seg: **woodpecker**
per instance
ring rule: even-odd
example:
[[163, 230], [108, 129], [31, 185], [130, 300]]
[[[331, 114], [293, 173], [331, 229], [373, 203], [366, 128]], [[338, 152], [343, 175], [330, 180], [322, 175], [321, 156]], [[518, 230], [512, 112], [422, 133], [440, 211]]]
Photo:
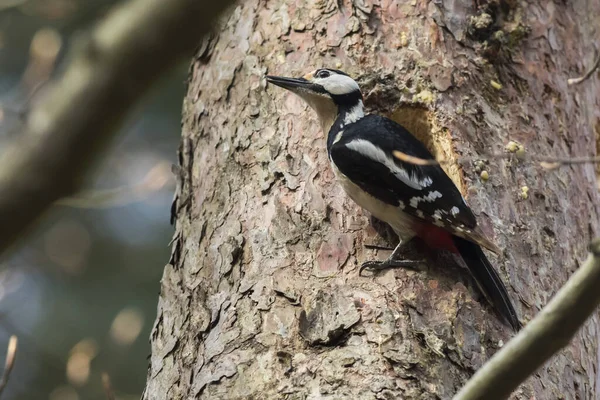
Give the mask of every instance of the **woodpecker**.
[[439, 165], [417, 165], [403, 161], [394, 156], [394, 150], [407, 155], [429, 160], [434, 158], [423, 144], [401, 125], [387, 118], [364, 112], [363, 99], [359, 85], [346, 73], [336, 69], [320, 68], [300, 78], [266, 76], [268, 82], [288, 90], [302, 98], [318, 115], [322, 129], [327, 135], [327, 151], [331, 165], [336, 177], [349, 197], [360, 206], [391, 226], [401, 240], [386, 261], [371, 261], [363, 263], [361, 268], [378, 269], [400, 266], [414, 266], [416, 261], [398, 259], [405, 244], [414, 237], [419, 237], [430, 247], [449, 251], [461, 257], [483, 293], [500, 314], [515, 330], [519, 330], [521, 325], [502, 280], [483, 252], [482, 247], [500, 255], [500, 249], [482, 233], [472, 212], [458, 189]]

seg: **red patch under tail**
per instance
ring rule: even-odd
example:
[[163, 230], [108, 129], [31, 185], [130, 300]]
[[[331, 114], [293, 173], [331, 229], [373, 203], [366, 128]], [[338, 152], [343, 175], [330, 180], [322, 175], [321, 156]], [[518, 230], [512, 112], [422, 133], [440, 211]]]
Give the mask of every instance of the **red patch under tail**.
[[452, 234], [437, 226], [429, 223], [420, 223], [413, 228], [419, 238], [420, 237], [430, 248], [446, 250], [458, 254], [459, 252], [454, 243]]

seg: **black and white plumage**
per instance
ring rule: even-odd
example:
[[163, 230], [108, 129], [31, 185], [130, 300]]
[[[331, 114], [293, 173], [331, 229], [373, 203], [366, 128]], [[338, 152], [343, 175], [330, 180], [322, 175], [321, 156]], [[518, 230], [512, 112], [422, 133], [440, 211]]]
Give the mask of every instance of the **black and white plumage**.
[[331, 69], [319, 69], [301, 78], [267, 77], [268, 82], [289, 90], [303, 98], [318, 114], [323, 129], [327, 134], [327, 149], [332, 167], [339, 181], [348, 195], [359, 205], [390, 225], [400, 237], [400, 242], [388, 260], [381, 262], [368, 262], [363, 265], [373, 268], [381, 268], [411, 262], [395, 260], [402, 245], [415, 236], [419, 236], [431, 247], [445, 249], [460, 255], [484, 293], [505, 319], [517, 330], [521, 325], [502, 281], [480, 247], [499, 253], [498, 247], [485, 237], [479, 229], [475, 218], [458, 189], [439, 165], [422, 166], [402, 161], [392, 155], [395, 150], [422, 159], [433, 159], [432, 155], [423, 144], [398, 123], [378, 115], [365, 115], [360, 88], [354, 80], [342, 71]]

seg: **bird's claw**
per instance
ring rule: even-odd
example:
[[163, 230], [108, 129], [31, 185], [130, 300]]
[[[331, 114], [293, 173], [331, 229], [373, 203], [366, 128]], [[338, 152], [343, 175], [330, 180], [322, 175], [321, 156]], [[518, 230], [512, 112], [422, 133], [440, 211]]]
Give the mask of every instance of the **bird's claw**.
[[402, 260], [389, 259], [382, 261], [372, 261], [364, 262], [361, 266], [359, 270], [359, 277], [365, 269], [369, 269], [375, 271], [379, 271], [391, 268], [405, 268], [413, 270], [418, 270], [419, 265], [423, 264], [425, 260]]

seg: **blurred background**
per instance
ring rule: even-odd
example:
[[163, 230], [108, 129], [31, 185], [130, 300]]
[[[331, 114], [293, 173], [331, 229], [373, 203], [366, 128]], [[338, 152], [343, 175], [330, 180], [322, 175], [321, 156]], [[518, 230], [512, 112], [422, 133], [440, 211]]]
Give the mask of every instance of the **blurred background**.
[[[160, 83], [128, 122], [124, 131], [89, 181], [84, 192], [53, 207], [42, 223], [0, 267], [0, 364], [4, 363], [9, 336], [16, 335], [19, 342], [15, 365], [1, 399], [105, 399], [101, 375], [107, 372], [117, 399], [139, 399], [144, 386], [150, 349], [148, 338], [155, 317], [161, 274], [168, 257], [172, 229], [169, 223], [169, 210], [175, 183], [170, 164], [175, 162], [180, 133], [180, 114], [188, 65], [182, 65]], [[61, 71], [69, 50], [98, 20], [108, 13], [117, 0], [0, 0], [0, 148], [20, 133], [20, 127], [28, 111], [44, 91], [46, 82]]]

